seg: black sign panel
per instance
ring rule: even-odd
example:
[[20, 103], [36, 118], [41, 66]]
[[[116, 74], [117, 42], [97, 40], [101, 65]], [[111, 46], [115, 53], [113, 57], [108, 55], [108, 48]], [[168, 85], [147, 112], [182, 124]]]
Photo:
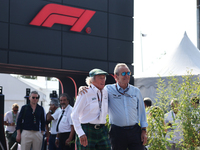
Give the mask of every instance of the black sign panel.
[[[120, 62], [124, 62], [131, 66], [133, 59], [133, 0], [128, 0], [124, 1], [120, 0], [62, 0], [51, 0], [47, 1], [41, 0], [0, 0], [0, 42], [0, 63], [11, 65], [18, 65], [39, 67], [77, 71], [87, 72], [96, 67], [103, 69], [111, 74], [113, 71], [113, 64]], [[67, 12], [68, 13], [55, 12], [49, 7], [45, 11], [45, 13], [49, 14], [43, 21], [56, 22], [52, 24], [52, 27], [48, 27], [41, 25], [30, 25], [30, 23], [37, 15], [41, 10], [49, 4], [54, 4], [51, 6], [66, 8], [78, 9], [83, 12], [90, 11], [94, 11], [95, 13], [87, 22], [83, 27], [83, 29], [79, 32], [71, 31], [72, 28], [77, 21], [73, 24], [69, 24], [68, 19], [74, 20], [75, 19], [85, 21], [83, 16], [75, 16], [78, 14]], [[55, 20], [56, 17], [53, 18], [53, 14], [63, 18], [67, 23], [60, 22]], [[82, 25], [82, 21], [78, 27], [78, 28]], [[132, 66], [130, 69], [133, 71]]]

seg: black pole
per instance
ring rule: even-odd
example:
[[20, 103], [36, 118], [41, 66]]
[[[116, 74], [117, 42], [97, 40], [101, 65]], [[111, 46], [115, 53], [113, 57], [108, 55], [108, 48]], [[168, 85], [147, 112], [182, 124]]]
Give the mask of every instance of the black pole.
[[3, 149], [7, 150], [6, 142], [4, 128], [4, 95], [2, 94], [3, 88], [4, 87], [0, 86], [0, 149], [5, 148]]
[[26, 88], [26, 96], [24, 97], [26, 100], [26, 104], [29, 104], [30, 102], [29, 98], [30, 92], [30, 88]]

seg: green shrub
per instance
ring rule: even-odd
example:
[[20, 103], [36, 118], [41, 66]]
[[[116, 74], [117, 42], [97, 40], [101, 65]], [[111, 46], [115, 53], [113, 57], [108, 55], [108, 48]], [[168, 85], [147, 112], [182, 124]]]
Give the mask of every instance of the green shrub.
[[[170, 109], [169, 105], [171, 100], [175, 98], [179, 101], [179, 104], [177, 118], [180, 120], [180, 124], [174, 124], [174, 126], [178, 126], [182, 129], [183, 138], [180, 143], [183, 147], [183, 149], [191, 150], [195, 150], [198, 145], [199, 147], [200, 143], [200, 136], [199, 132], [200, 128], [200, 114], [199, 116], [200, 110], [199, 105], [195, 108], [190, 100], [195, 97], [200, 97], [200, 86], [199, 77], [195, 76], [192, 75], [191, 72], [187, 71], [187, 75], [180, 78], [176, 76], [172, 76], [168, 77], [168, 81], [167, 81], [163, 79], [162, 78], [158, 79], [157, 86], [157, 93], [156, 101], [155, 105], [159, 106], [164, 112], [165, 113], [167, 113]], [[149, 120], [150, 124], [150, 133], [153, 128], [159, 128], [163, 130], [161, 127], [162, 123], [156, 120], [153, 125]], [[152, 140], [152, 144], [151, 144], [149, 149], [156, 149], [158, 146], [155, 145], [159, 143], [157, 140]], [[167, 144], [166, 139], [162, 142]], [[173, 137], [173, 133], [171, 133], [171, 137]], [[151, 127], [152, 124], [154, 127]], [[166, 149], [164, 148], [159, 148], [162, 149]], [[158, 124], [160, 124], [160, 128], [159, 126]]]

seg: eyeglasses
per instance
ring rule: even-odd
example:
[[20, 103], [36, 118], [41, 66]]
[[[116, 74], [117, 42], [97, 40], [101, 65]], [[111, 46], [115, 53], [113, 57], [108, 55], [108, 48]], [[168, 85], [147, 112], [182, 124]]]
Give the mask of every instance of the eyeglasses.
[[128, 76], [131, 75], [131, 72], [122, 72], [121, 75], [124, 76], [127, 74]]
[[14, 112], [18, 112], [18, 110], [13, 110]]
[[39, 99], [39, 97], [32, 97], [32, 99]]

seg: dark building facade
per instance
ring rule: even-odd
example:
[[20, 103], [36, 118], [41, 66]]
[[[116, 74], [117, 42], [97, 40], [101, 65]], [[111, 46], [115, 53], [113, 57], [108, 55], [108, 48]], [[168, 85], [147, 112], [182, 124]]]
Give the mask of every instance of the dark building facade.
[[[75, 93], [74, 85], [71, 79], [75, 81], [78, 87], [81, 85], [85, 85], [85, 79], [91, 69], [96, 68], [100, 68], [112, 74], [115, 66], [117, 63], [122, 62], [126, 63], [131, 69], [132, 73], [133, 73], [133, 46], [133, 0], [55, 0], [0, 0], [0, 73], [8, 73], [28, 75], [34, 75], [56, 77], [62, 82], [65, 91], [74, 98]], [[107, 83], [111, 83], [115, 82], [112, 76], [107, 76]], [[133, 79], [130, 80], [133, 84]]]

